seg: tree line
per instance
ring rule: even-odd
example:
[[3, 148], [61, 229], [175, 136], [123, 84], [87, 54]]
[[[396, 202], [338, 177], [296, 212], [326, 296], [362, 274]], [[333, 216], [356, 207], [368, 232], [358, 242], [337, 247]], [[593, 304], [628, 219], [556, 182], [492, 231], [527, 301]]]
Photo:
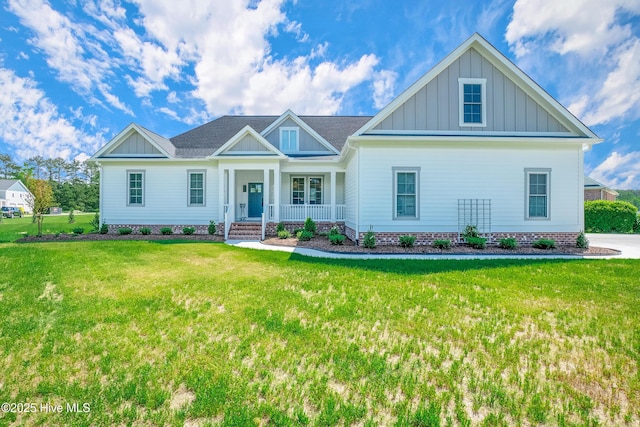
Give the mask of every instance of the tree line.
[[0, 154], [0, 178], [7, 179], [19, 179], [26, 185], [32, 180], [45, 181], [50, 185], [53, 196], [53, 206], [58, 206], [65, 210], [75, 209], [85, 211], [97, 211], [99, 207], [99, 169], [93, 162], [82, 162], [77, 160], [67, 161], [62, 158], [45, 158], [41, 156], [35, 156], [28, 159], [21, 164], [15, 163], [9, 154]]
[[615, 190], [620, 194], [617, 198], [618, 201], [626, 201], [634, 205], [640, 211], [640, 190]]

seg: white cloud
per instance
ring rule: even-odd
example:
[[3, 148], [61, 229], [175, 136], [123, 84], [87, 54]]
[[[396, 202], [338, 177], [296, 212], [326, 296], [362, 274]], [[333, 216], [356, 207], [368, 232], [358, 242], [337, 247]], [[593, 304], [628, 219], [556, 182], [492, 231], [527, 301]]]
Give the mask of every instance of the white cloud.
[[517, 0], [514, 6], [512, 20], [509, 24], [505, 36], [521, 63], [539, 62], [540, 72], [551, 66], [548, 62], [548, 54], [553, 53], [564, 56], [564, 64], [554, 64], [553, 68], [565, 66], [573, 69], [571, 80], [567, 82], [574, 90], [573, 94], [567, 96], [570, 110], [588, 125], [597, 125], [623, 118], [634, 120], [640, 117], [640, 92], [634, 90], [640, 83], [640, 38], [633, 33], [632, 19], [640, 14], [640, 0], [562, 0]]
[[389, 103], [393, 99], [395, 92], [395, 85], [397, 77], [397, 73], [388, 70], [384, 70], [376, 73], [373, 84], [374, 92], [374, 104], [377, 109], [381, 109]]
[[301, 25], [297, 22], [288, 20], [282, 10], [283, 0], [264, 0], [250, 8], [247, 2], [210, 3], [194, 1], [190, 6], [171, 0], [137, 0], [144, 18], [142, 22], [148, 34], [161, 42], [166, 50], [179, 52], [181, 60], [193, 62], [195, 71], [193, 96], [204, 101], [209, 114], [216, 115], [231, 113], [245, 114], [278, 113], [290, 108], [298, 113], [333, 114], [339, 112], [344, 94], [352, 88], [373, 78], [378, 60], [374, 55], [363, 55], [357, 61], [341, 63], [326, 60], [315, 66], [311, 60], [326, 54], [327, 46], [322, 44], [307, 55], [276, 60], [271, 57], [268, 36], [277, 34], [279, 27], [296, 35], [299, 41], [306, 40]]
[[631, 152], [626, 154], [622, 154], [614, 151], [601, 163], [591, 171], [589, 172], [589, 176], [596, 180], [616, 189], [635, 189], [640, 188], [640, 151]]
[[[20, 19], [22, 24], [34, 31], [35, 35], [30, 41], [35, 47], [46, 53], [48, 66], [57, 71], [59, 80], [70, 85], [75, 90], [81, 94], [86, 95], [92, 93], [102, 82], [102, 90], [98, 91], [103, 93], [106, 86], [103, 82], [113, 76], [109, 55], [102, 48], [98, 42], [92, 41], [90, 36], [98, 35], [99, 31], [93, 27], [75, 24], [67, 17], [52, 9], [49, 3], [44, 0], [9, 0], [9, 10], [17, 15]], [[132, 112], [114, 95], [108, 93], [105, 100], [113, 106], [128, 113]]]
[[[56, 107], [37, 86], [32, 79], [19, 77], [11, 70], [0, 68], [0, 93], [4, 93], [0, 100], [0, 140], [13, 147], [17, 156], [22, 159], [38, 155], [51, 158], [60, 157], [69, 159], [73, 156], [77, 156], [79, 152], [95, 152], [100, 145], [105, 144], [101, 133], [90, 135], [78, 129], [66, 118], [61, 115]], [[81, 110], [76, 110], [72, 113], [77, 117], [82, 117]]]

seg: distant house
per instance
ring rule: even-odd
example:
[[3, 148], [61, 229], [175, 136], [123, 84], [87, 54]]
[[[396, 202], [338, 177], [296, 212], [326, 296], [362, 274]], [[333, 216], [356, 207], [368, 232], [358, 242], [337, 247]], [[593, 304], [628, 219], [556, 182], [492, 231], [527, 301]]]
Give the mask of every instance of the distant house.
[[[374, 116], [299, 116], [290, 110], [275, 116], [224, 116], [172, 138], [165, 138], [137, 124], [130, 124], [91, 158], [101, 166], [101, 218], [112, 228], [128, 226], [132, 228], [194, 225], [203, 233], [210, 220], [216, 220], [226, 238], [272, 234], [280, 221], [291, 229], [301, 226], [307, 216], [317, 221], [321, 230], [337, 223], [349, 238], [359, 243], [371, 227], [379, 244], [396, 244], [400, 235], [415, 234], [418, 244], [428, 244], [437, 239], [456, 240], [467, 225], [477, 226], [480, 232], [494, 240], [503, 237], [515, 237], [522, 245], [544, 236], [562, 243], [573, 243], [583, 226], [583, 152], [602, 140], [482, 37], [476, 33]], [[253, 232], [233, 232], [245, 223], [253, 223]]]
[[597, 181], [585, 175], [584, 180], [584, 200], [587, 201], [598, 200], [602, 200], [615, 201], [619, 193], [613, 189], [612, 189]]
[[31, 211], [30, 199], [33, 197], [32, 194], [23, 183], [19, 180], [0, 179], [0, 207], [15, 207], [22, 208], [25, 212], [30, 213]]

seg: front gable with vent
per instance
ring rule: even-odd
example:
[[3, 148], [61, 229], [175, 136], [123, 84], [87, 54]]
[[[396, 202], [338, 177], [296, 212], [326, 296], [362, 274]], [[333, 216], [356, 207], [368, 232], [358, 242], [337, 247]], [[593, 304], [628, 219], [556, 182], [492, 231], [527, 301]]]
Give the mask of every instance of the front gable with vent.
[[175, 153], [175, 148], [168, 140], [133, 123], [117, 135], [91, 158], [94, 160], [113, 158], [117, 159], [134, 158], [173, 158]]

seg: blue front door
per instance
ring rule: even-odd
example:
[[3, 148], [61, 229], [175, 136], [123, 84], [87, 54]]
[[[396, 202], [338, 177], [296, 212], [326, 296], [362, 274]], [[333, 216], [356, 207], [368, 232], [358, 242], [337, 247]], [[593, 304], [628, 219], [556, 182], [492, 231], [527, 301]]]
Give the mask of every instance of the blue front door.
[[263, 183], [248, 183], [248, 217], [253, 218], [260, 217], [263, 211]]

